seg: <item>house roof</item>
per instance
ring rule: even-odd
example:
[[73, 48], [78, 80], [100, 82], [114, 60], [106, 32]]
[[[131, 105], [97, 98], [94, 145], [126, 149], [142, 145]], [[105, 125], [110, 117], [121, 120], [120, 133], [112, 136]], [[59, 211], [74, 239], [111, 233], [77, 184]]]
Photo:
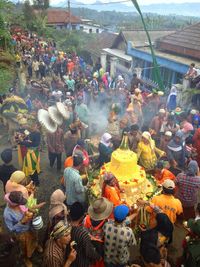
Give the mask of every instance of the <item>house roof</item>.
[[[145, 31], [143, 30], [135, 30], [131, 31], [122, 31], [119, 36], [118, 38], [120, 38], [121, 35], [127, 45], [128, 41], [131, 41], [133, 46], [136, 47], [141, 47], [148, 46], [149, 44], [147, 36]], [[174, 31], [149, 31], [149, 32], [151, 39], [152, 42], [155, 42], [155, 40], [161, 37], [168, 35], [172, 33], [174, 33]], [[117, 43], [117, 39], [116, 37], [116, 41]]]
[[92, 54], [98, 57], [100, 57], [102, 50], [102, 49], [106, 48], [110, 48], [112, 45], [115, 39], [118, 34], [114, 33], [106, 32], [102, 32], [96, 36], [95, 40], [92, 41], [88, 43], [86, 49]]
[[48, 17], [47, 23], [50, 24], [64, 24], [69, 23], [69, 18], [71, 22], [71, 23], [76, 24], [81, 23], [81, 19], [80, 18], [73, 15], [72, 14], [69, 16], [70, 13], [64, 10], [58, 9], [48, 9], [47, 12], [47, 19]]
[[106, 48], [102, 50], [104, 51], [108, 54], [112, 56], [118, 57], [119, 58], [127, 62], [131, 63], [132, 61], [132, 57], [128, 55], [125, 54], [125, 51], [118, 49], [117, 49]]
[[200, 23], [197, 23], [192, 25], [174, 33], [160, 39], [158, 43], [158, 48], [162, 50], [164, 50], [175, 53], [177, 54], [186, 56], [200, 59]]

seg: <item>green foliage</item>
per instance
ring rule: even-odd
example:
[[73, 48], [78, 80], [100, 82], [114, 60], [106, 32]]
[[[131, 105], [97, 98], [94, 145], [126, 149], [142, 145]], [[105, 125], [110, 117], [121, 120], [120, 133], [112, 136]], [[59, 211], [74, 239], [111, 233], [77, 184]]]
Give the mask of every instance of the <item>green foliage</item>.
[[16, 75], [14, 67], [14, 59], [12, 55], [8, 52], [1, 52], [0, 55], [0, 94], [3, 94], [8, 92], [9, 88], [13, 87], [12, 86], [13, 81]]
[[[99, 12], [95, 10], [84, 8], [71, 8], [72, 12], [74, 15], [89, 19], [94, 21], [102, 26], [108, 27], [117, 30], [132, 30], [143, 29], [140, 17], [136, 12], [127, 12], [107, 11], [103, 11]], [[173, 30], [180, 29], [187, 26], [196, 23], [194, 22], [199, 22], [199, 18], [194, 17], [167, 15], [162, 15], [150, 13], [144, 13], [144, 19], [147, 26], [148, 30], [158, 30], [169, 29]]]

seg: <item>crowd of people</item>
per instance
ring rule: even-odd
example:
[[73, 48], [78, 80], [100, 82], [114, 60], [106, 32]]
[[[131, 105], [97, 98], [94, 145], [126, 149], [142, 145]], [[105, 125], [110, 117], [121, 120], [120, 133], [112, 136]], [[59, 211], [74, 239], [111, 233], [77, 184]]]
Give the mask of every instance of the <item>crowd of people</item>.
[[[83, 59], [74, 53], [58, 52], [55, 41], [45, 41], [33, 34], [29, 34], [24, 42], [19, 36], [13, 37], [16, 51], [16, 66], [21, 82], [16, 84], [7, 96], [2, 97], [1, 101], [14, 94], [25, 99], [28, 111], [32, 116], [30, 120], [26, 114], [18, 119], [18, 127], [11, 138], [10, 148], [1, 151], [0, 179], [3, 185], [6, 205], [3, 212], [4, 226], [0, 234], [0, 265], [5, 267], [22, 266], [33, 267], [31, 258], [36, 251], [42, 254], [42, 267], [97, 267], [182, 266], [191, 267], [200, 266], [200, 207], [199, 198], [200, 178], [199, 174], [200, 158], [200, 111], [177, 106], [176, 88], [174, 84], [167, 99], [163, 92], [153, 89], [148, 94], [144, 87], [143, 81], [134, 74], [130, 84], [124, 80], [123, 73], [113, 78], [98, 62], [93, 66], [87, 65]], [[158, 187], [162, 189], [160, 194], [147, 200], [141, 199], [129, 206], [121, 196], [124, 190], [115, 176], [108, 171], [103, 175], [102, 194], [91, 201], [89, 195], [91, 183], [88, 179], [88, 171], [99, 168], [111, 160], [112, 152], [119, 147], [124, 135], [128, 136], [128, 144], [130, 149], [137, 154], [138, 164], [144, 168], [147, 174], [152, 174]], [[58, 176], [62, 174], [59, 188], [54, 191], [49, 199], [49, 203], [38, 203], [37, 189], [40, 184], [40, 172], [46, 173], [40, 164], [40, 152], [48, 150], [49, 167], [55, 168], [55, 162]], [[57, 102], [63, 102], [69, 113], [69, 118], [53, 133], [43, 129], [37, 120], [37, 112], [41, 109], [47, 109]], [[181, 258], [169, 264], [168, 248], [173, 245], [174, 225], [177, 223], [187, 231], [183, 244], [184, 252]], [[95, 136], [101, 136], [96, 147], [97, 153], [92, 154], [88, 145], [88, 139]], [[48, 224], [43, 226], [42, 210], [45, 205], [49, 205]], [[150, 217], [148, 225], [140, 224], [138, 219], [141, 215], [141, 210]], [[12, 153], [17, 147], [19, 166], [13, 166]], [[132, 256], [139, 246], [139, 255], [138, 262]], [[107, 119], [102, 128], [102, 117]], [[40, 237], [42, 231], [44, 236], [42, 241]]]

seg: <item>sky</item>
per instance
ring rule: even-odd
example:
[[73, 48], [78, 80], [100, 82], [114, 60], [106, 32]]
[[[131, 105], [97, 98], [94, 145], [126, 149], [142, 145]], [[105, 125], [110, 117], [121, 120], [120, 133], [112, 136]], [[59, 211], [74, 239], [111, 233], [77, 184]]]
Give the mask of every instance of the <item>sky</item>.
[[[138, 0], [138, 3], [144, 5], [160, 3], [183, 3], [187, 2], [188, 3], [192, 3], [197, 2], [195, 3], [200, 3], [200, 0]], [[86, 4], [90, 4], [96, 2], [96, 0], [76, 0], [77, 2], [81, 2]], [[97, 1], [104, 2], [112, 2], [112, 1], [116, 2], [121, 1], [119, 0], [99, 0]], [[53, 3], [56, 4], [56, 3], [63, 2], [63, 0], [50, 0], [52, 4]], [[71, 0], [72, 4], [74, 0]], [[124, 0], [121, 0], [122, 1]]]

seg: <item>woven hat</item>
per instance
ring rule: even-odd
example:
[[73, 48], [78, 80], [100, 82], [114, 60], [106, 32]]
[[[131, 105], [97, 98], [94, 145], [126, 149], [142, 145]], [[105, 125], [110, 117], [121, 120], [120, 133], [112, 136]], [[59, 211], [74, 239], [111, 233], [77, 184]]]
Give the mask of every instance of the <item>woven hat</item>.
[[172, 180], [168, 179], [166, 179], [162, 185], [164, 188], [169, 189], [174, 189], [175, 188], [175, 184]]
[[26, 177], [24, 172], [22, 171], [17, 171], [13, 172], [10, 178], [11, 183], [12, 182], [16, 182], [14, 183], [20, 184], [20, 182], [22, 182], [25, 178]]
[[92, 220], [97, 221], [103, 220], [108, 218], [111, 214], [113, 210], [113, 203], [112, 203], [105, 198], [103, 197], [97, 199], [91, 204], [88, 209], [88, 213], [90, 216]]
[[71, 226], [67, 223], [63, 222], [65, 221], [61, 221], [57, 223], [54, 228], [50, 235], [50, 237], [54, 239], [58, 239], [64, 236], [65, 235], [67, 235], [71, 233]]

